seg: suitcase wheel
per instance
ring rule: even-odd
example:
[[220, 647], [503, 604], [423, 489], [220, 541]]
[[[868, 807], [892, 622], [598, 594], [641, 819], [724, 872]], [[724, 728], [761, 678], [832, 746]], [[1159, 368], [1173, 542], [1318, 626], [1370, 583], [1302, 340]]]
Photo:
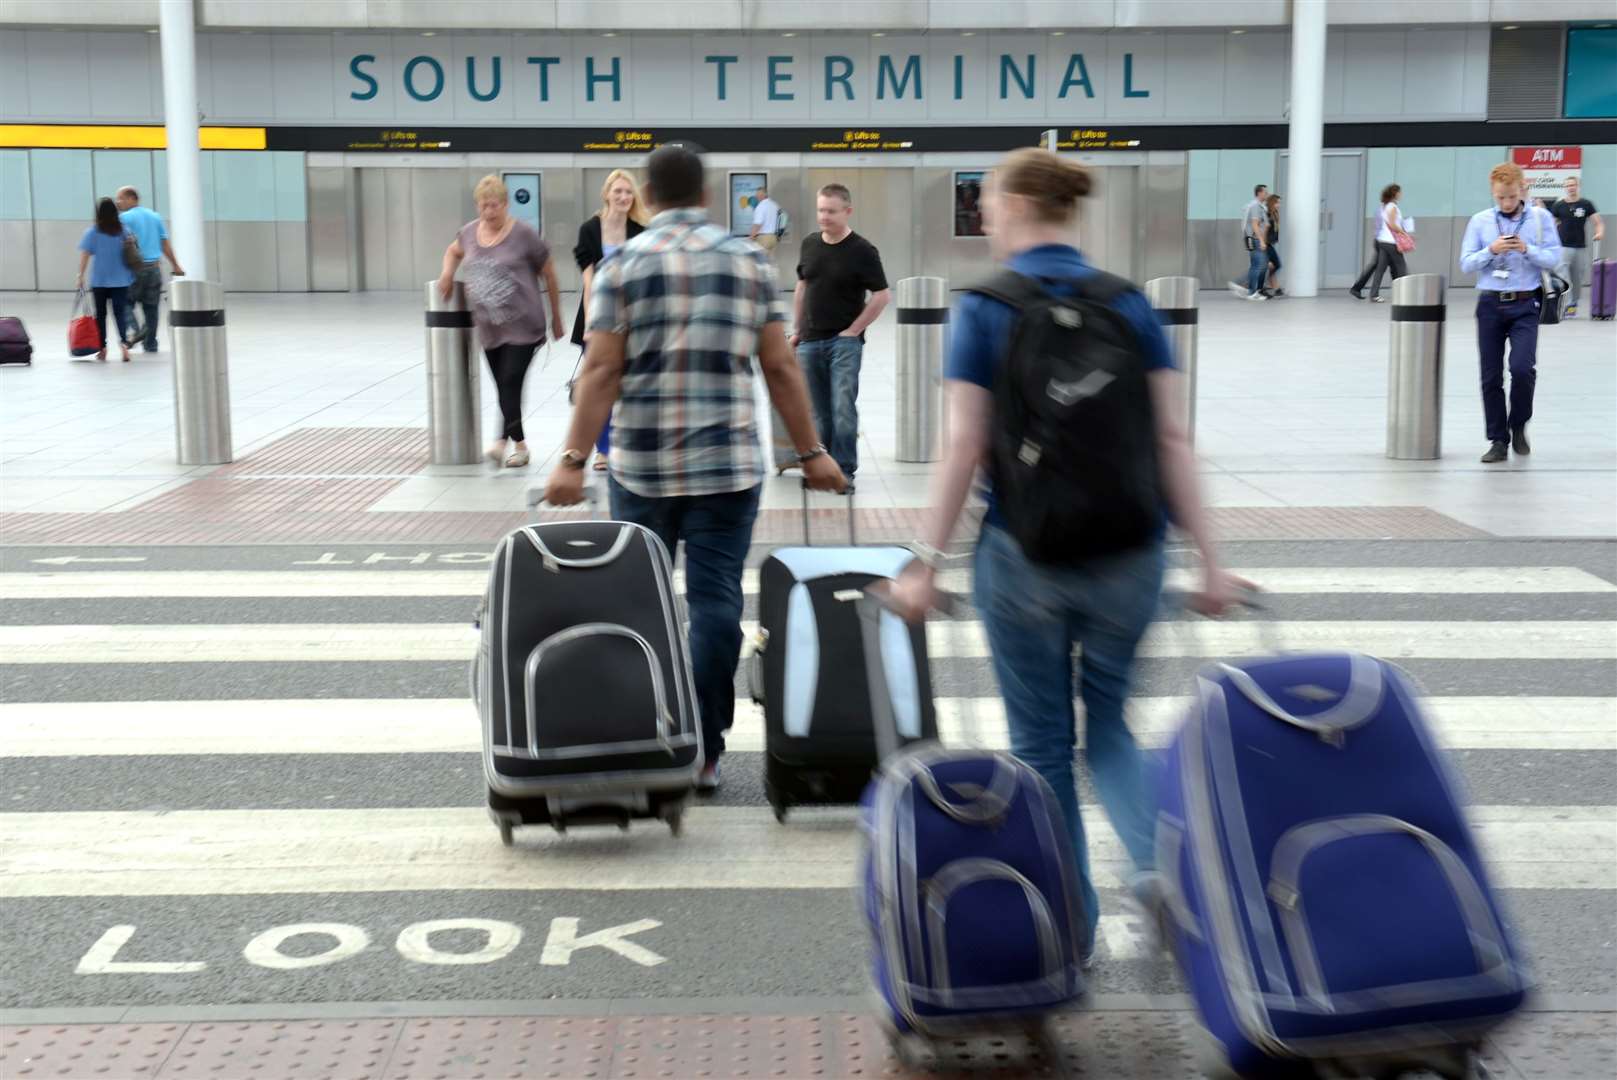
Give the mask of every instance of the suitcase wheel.
[[789, 804], [777, 787], [766, 779], [765, 786], [765, 797], [772, 809], [777, 823], [785, 824], [788, 812]]
[[682, 834], [684, 806], [683, 801], [665, 805], [661, 815], [673, 836], [678, 837]]
[[512, 822], [507, 819], [501, 819], [496, 822], [498, 828], [501, 841], [503, 845], [509, 847], [514, 845], [514, 827]]

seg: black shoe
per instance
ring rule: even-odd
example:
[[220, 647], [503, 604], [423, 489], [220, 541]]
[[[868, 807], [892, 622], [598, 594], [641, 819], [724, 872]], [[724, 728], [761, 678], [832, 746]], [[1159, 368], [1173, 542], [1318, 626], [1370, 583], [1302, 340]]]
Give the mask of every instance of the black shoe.
[[1365, 300], [1363, 293], [1356, 289], [1350, 289], [1348, 294], [1356, 300]]
[[1518, 455], [1527, 455], [1531, 453], [1531, 448], [1525, 434], [1525, 427], [1514, 429], [1512, 433], [1512, 449]]
[[1504, 441], [1494, 441], [1487, 452], [1480, 458], [1481, 462], [1490, 464], [1506, 461], [1508, 457], [1508, 443]]

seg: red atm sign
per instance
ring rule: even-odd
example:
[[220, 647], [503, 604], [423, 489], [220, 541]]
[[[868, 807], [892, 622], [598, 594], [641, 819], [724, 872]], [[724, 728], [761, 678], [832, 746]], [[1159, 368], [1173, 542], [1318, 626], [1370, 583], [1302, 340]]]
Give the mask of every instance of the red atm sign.
[[1512, 161], [1524, 169], [1581, 169], [1582, 147], [1517, 147], [1512, 150]]

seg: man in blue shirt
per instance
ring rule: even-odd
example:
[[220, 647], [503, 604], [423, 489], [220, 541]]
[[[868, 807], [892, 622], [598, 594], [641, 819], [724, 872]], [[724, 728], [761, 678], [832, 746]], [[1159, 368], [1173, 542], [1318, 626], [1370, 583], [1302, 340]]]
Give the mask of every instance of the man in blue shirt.
[[[1562, 253], [1556, 222], [1546, 209], [1528, 206], [1523, 198], [1525, 179], [1519, 166], [1509, 162], [1495, 166], [1489, 175], [1495, 207], [1473, 215], [1465, 231], [1460, 262], [1461, 270], [1478, 275], [1476, 313], [1482, 396], [1489, 450], [1480, 458], [1483, 463], [1503, 463], [1512, 447], [1519, 456], [1531, 453], [1524, 429], [1532, 415], [1536, 373], [1536, 350], [1541, 305], [1543, 301], [1542, 274], [1558, 266]], [[1507, 339], [1511, 382], [1508, 412], [1504, 390], [1504, 370]]]
[[[126, 185], [117, 192], [115, 201], [125, 228], [136, 237], [143, 263], [135, 273], [135, 281], [130, 290], [130, 301], [140, 305], [144, 316], [144, 350], [149, 353], [157, 351], [158, 314], [162, 283], [159, 259], [166, 255], [174, 276], [184, 276], [171, 247], [163, 220], [157, 213], [140, 205], [138, 190]], [[138, 327], [136, 337], [142, 336]]]

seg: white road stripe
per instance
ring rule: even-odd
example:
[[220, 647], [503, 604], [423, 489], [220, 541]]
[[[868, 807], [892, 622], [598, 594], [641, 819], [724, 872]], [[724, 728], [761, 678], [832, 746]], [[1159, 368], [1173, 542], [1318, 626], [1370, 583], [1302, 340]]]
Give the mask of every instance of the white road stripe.
[[[856, 810], [798, 811], [785, 827], [776, 824], [767, 808], [698, 807], [690, 811], [682, 839], [649, 822], [625, 834], [609, 828], [576, 831], [561, 837], [544, 828], [521, 830], [516, 848], [506, 849], [481, 809], [260, 810], [30, 814], [0, 814], [0, 897], [272, 894], [434, 890], [540, 890], [793, 889], [850, 887], [855, 877]], [[1516, 889], [1617, 889], [1617, 806], [1591, 807], [1480, 806], [1472, 813], [1497, 886]], [[1097, 884], [1116, 887], [1124, 870], [1122, 849], [1095, 806], [1084, 808]]]
[[[295, 754], [470, 753], [480, 749], [478, 718], [469, 698], [437, 699], [349, 699], [15, 703], [0, 705], [0, 757]], [[1466, 697], [1436, 696], [1423, 700], [1441, 744], [1450, 749], [1571, 750], [1617, 750], [1617, 697]], [[950, 745], [1005, 749], [1009, 742], [1000, 698], [939, 698], [937, 706], [942, 738]], [[1155, 696], [1134, 698], [1128, 705], [1129, 724], [1144, 746], [1164, 746], [1183, 718], [1189, 697]], [[742, 700], [726, 744], [732, 751], [761, 751], [764, 744], [762, 710]], [[1079, 746], [1083, 745], [1083, 724], [1077, 726]]]
[[[218, 662], [386, 662], [470, 660], [477, 637], [470, 624], [434, 623], [270, 624], [32, 625], [0, 627], [0, 661], [13, 664], [59, 664]], [[1390, 659], [1617, 659], [1617, 621], [1340, 621], [1273, 622], [1233, 621], [1158, 624], [1143, 640], [1141, 657], [1229, 657], [1265, 655], [1279, 643], [1287, 650], [1350, 649]], [[976, 621], [933, 621], [928, 624], [929, 648], [934, 659], [982, 657], [988, 655], [982, 624]], [[753, 636], [757, 623], [742, 622], [743, 633]]]
[[[0, 573], [0, 599], [86, 599], [296, 597], [406, 597], [475, 596], [483, 593], [488, 575], [482, 570], [351, 570], [333, 569], [322, 571], [80, 571], [37, 573]], [[1278, 594], [1528, 594], [1617, 592], [1617, 585], [1576, 567], [1322, 567], [1238, 568], [1233, 572], [1260, 583], [1266, 591]], [[950, 568], [940, 575], [941, 586], [956, 592], [970, 590], [970, 570]], [[1172, 571], [1169, 585], [1182, 588], [1194, 582], [1188, 571]], [[743, 590], [749, 595], [757, 592], [757, 571], [746, 571]], [[683, 572], [676, 574], [676, 586], [683, 588]]]

